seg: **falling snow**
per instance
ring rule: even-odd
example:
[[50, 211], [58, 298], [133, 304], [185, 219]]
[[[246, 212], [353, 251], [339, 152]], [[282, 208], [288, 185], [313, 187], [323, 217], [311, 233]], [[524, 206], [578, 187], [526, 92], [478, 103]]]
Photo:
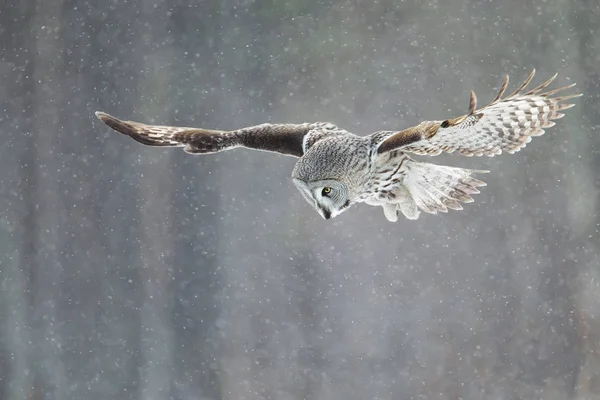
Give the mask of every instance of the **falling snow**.
[[[384, 0], [379, 1], [211, 0], [190, 3], [181, 0], [101, 1], [8, 1], [0, 9], [0, 247], [0, 396], [3, 400], [160, 399], [170, 400], [353, 399], [525, 399], [587, 400], [600, 397], [600, 34], [600, 8], [595, 0], [528, 2]], [[435, 163], [493, 171], [486, 176], [487, 187], [463, 211], [389, 224], [378, 208], [362, 206], [326, 222], [308, 206], [290, 179], [294, 158], [241, 150], [194, 158], [178, 150], [147, 148], [111, 131], [93, 116], [98, 109], [122, 118], [152, 123], [230, 129], [267, 122], [332, 121], [357, 134], [406, 128], [422, 120], [452, 118], [467, 112], [470, 89], [475, 89], [482, 104], [492, 99], [505, 73], [521, 82], [535, 66], [541, 79], [559, 71], [558, 84], [576, 83], [584, 95], [557, 125], [518, 154], [492, 158], [439, 157]]]

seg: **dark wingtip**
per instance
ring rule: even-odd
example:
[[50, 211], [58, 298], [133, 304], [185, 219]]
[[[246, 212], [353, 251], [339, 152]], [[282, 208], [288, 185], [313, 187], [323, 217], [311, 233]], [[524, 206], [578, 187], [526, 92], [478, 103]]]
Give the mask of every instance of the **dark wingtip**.
[[108, 126], [114, 130], [126, 135], [131, 136], [135, 135], [135, 133], [131, 126], [125, 122], [118, 119], [106, 113], [100, 111], [96, 111], [95, 114], [98, 118]]
[[120, 120], [106, 113], [100, 111], [96, 111], [95, 113], [96, 117], [106, 124], [112, 127], [110, 124], [110, 123], [114, 123]]
[[96, 111], [95, 113], [96, 117], [106, 124], [112, 127], [110, 124], [119, 121], [118, 119], [106, 113], [100, 111]]
[[96, 111], [95, 114], [99, 119], [112, 129], [120, 133], [128, 136], [140, 143], [150, 146], [173, 146], [174, 144], [170, 142], [166, 142], [160, 138], [152, 137], [139, 128], [144, 125], [129, 121], [123, 121], [104, 112]]

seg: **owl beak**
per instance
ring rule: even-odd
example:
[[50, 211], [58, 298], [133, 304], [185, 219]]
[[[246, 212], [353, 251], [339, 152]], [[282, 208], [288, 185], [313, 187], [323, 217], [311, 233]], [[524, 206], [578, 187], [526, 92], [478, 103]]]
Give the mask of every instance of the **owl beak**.
[[329, 220], [331, 217], [332, 216], [330, 211], [324, 209], [320, 209], [321, 211], [321, 215], [325, 218], [323, 219]]

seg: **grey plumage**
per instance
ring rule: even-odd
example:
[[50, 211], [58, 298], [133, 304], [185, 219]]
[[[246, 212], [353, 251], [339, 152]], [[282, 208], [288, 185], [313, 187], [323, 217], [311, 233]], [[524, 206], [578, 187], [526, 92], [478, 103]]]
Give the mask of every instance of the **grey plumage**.
[[264, 124], [232, 131], [149, 125], [131, 121], [123, 121], [102, 112], [95, 113], [107, 125], [141, 143], [152, 146], [181, 146], [189, 154], [205, 154], [243, 147], [300, 157], [292, 173], [293, 181], [307, 201], [326, 219], [332, 218], [359, 202], [382, 207], [387, 220], [396, 221], [399, 212], [409, 219], [417, 219], [421, 211], [434, 214], [452, 209], [462, 210], [461, 203], [473, 202], [471, 195], [479, 193], [478, 187], [485, 186], [483, 182], [474, 178], [472, 174], [488, 172], [436, 165], [413, 160], [406, 154], [436, 155], [442, 152], [457, 152], [465, 156], [497, 155], [504, 151], [513, 153], [523, 148], [533, 137], [543, 135], [544, 129], [555, 125], [552, 120], [562, 118], [563, 111], [574, 105], [562, 103], [579, 95], [555, 97], [556, 94], [572, 85], [546, 92], [541, 92], [557, 77], [555, 75], [534, 89], [524, 92], [533, 77], [535, 71], [530, 74], [525, 83], [509, 96], [502, 98], [508, 84], [507, 76], [496, 98], [485, 107], [477, 110], [477, 96], [471, 91], [468, 114], [456, 118], [439, 121], [427, 121], [402, 131], [382, 131], [360, 137], [327, 122], [295, 124]]

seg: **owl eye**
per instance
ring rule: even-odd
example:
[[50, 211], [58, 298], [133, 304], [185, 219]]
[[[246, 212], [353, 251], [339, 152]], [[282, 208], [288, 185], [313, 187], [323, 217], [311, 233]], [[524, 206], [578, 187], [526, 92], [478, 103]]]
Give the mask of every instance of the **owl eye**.
[[324, 187], [322, 191], [322, 195], [324, 196], [328, 196], [331, 192], [333, 190], [329, 187]]

